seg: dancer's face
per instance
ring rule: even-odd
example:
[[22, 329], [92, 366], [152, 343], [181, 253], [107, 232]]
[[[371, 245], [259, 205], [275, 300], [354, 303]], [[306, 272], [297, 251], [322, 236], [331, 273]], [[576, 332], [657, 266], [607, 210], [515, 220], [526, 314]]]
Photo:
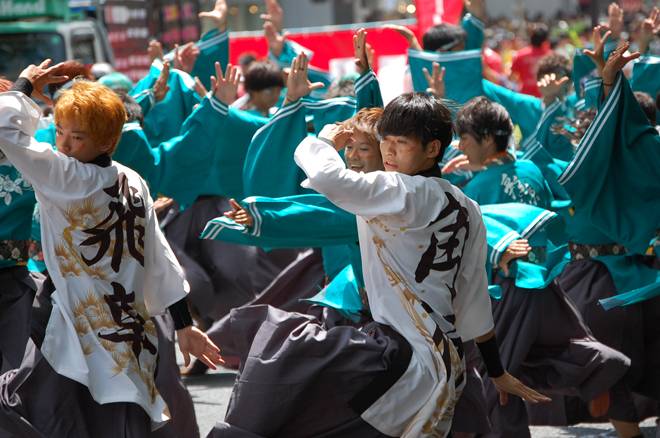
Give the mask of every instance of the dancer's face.
[[383, 164], [382, 158], [378, 142], [368, 137], [363, 133], [359, 131], [354, 131], [346, 145], [344, 152], [347, 165], [350, 170], [367, 173], [380, 170], [385, 170]]
[[400, 136], [383, 136], [381, 140], [380, 147], [384, 167], [386, 171], [394, 171], [408, 175], [414, 175], [435, 165], [435, 158], [439, 153], [441, 144], [439, 140], [430, 141], [425, 148], [421, 141], [412, 137]]

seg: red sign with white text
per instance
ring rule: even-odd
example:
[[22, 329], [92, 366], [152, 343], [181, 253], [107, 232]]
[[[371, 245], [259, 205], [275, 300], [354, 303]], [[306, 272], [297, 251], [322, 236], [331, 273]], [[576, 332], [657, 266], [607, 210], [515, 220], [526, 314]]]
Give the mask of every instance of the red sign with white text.
[[[312, 33], [291, 34], [288, 39], [296, 42], [315, 53], [309, 64], [326, 71], [330, 69], [330, 63], [331, 59], [354, 58], [353, 37], [360, 27], [355, 27], [355, 29]], [[375, 60], [372, 69], [377, 72], [378, 68], [378, 58], [382, 56], [403, 55], [407, 53], [408, 45], [407, 41], [393, 30], [374, 28], [367, 28], [367, 41], [375, 52]], [[230, 37], [230, 62], [235, 65], [242, 54], [252, 53], [259, 59], [268, 55], [268, 46], [264, 36], [235, 38]], [[418, 26], [414, 25], [407, 26], [417, 34]]]

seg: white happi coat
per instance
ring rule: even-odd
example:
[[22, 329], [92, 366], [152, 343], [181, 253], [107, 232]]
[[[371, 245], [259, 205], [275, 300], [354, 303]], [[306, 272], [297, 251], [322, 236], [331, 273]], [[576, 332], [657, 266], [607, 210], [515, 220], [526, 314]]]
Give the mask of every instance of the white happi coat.
[[81, 162], [54, 151], [50, 145], [36, 142], [33, 137], [39, 121], [40, 108], [21, 92], [0, 93], [0, 148], [12, 163], [33, 185], [40, 208], [43, 250], [46, 265], [56, 289], [52, 296], [53, 307], [41, 350], [42, 354], [57, 373], [87, 386], [98, 403], [131, 402], [141, 405], [157, 426], [170, 419], [167, 407], [154, 385], [154, 372], [156, 364], [157, 333], [149, 315], [161, 314], [171, 305], [185, 297], [188, 287], [181, 268], [159, 228], [147, 186], [140, 176], [132, 170], [114, 162], [106, 167]]
[[309, 178], [302, 185], [318, 191], [339, 207], [356, 215], [366, 288], [374, 320], [391, 326], [404, 336], [412, 346], [414, 354], [407, 370], [391, 389], [361, 415], [363, 419], [386, 435], [408, 437], [444, 437], [449, 431], [455, 403], [464, 385], [464, 361], [460, 356], [460, 350], [447, 338], [466, 341], [488, 333], [494, 327], [485, 269], [487, 245], [485, 227], [477, 204], [448, 182], [439, 178], [406, 175], [395, 172], [356, 173], [345, 168], [344, 162], [331, 145], [308, 136], [295, 151], [295, 160]]

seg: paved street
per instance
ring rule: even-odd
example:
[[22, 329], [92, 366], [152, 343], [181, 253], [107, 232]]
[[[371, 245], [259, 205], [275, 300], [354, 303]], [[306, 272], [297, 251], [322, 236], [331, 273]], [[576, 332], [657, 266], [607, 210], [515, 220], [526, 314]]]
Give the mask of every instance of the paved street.
[[[220, 369], [212, 371], [203, 376], [186, 378], [184, 380], [194, 400], [197, 419], [200, 428], [201, 438], [205, 437], [214, 425], [216, 421], [223, 418], [226, 410], [236, 373], [229, 370]], [[588, 438], [619, 438], [616, 433], [609, 424], [581, 424], [576, 426], [566, 427], [531, 427], [532, 438], [571, 438], [575, 437]], [[655, 417], [642, 423], [642, 428], [645, 438], [655, 438], [656, 428]]]

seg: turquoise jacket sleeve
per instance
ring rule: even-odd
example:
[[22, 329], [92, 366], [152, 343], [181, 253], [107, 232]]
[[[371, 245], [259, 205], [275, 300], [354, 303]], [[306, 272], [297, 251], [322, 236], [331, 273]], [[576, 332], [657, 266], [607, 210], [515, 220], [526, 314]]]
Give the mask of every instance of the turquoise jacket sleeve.
[[201, 236], [204, 239], [220, 240], [240, 244], [276, 248], [321, 247], [354, 243], [358, 241], [356, 216], [338, 208], [322, 195], [312, 194], [277, 198], [259, 197], [250, 197], [243, 200], [241, 204], [249, 211], [254, 220], [254, 225], [250, 227], [241, 226], [226, 217], [217, 218], [210, 221]]
[[306, 113], [312, 116], [314, 125], [315, 135], [318, 135], [324, 126], [349, 119], [356, 114], [358, 107], [358, 101], [351, 97], [338, 97], [320, 101], [316, 101], [305, 99], [301, 99], [306, 108]]
[[150, 67], [149, 74], [136, 83], [134, 87], [128, 94], [134, 97], [146, 90], [151, 89], [159, 76], [162, 69], [162, 60], [154, 60]]
[[648, 121], [636, 100], [625, 76], [619, 73], [607, 98], [599, 104], [599, 111], [577, 149], [576, 153], [559, 180], [571, 197], [576, 209], [580, 208], [594, 228], [606, 235], [614, 242], [639, 253], [645, 253], [649, 243], [660, 223], [660, 141], [657, 131], [649, 125]]
[[[162, 143], [168, 141], [176, 136], [178, 136], [183, 123], [193, 111], [195, 105], [201, 102], [200, 98], [195, 90], [195, 83], [193, 78], [186, 73], [175, 69], [171, 69], [168, 81], [170, 89], [164, 100], [158, 103], [149, 111], [144, 120], [144, 131], [152, 147], [157, 147]], [[151, 69], [162, 70], [162, 62], [155, 60]]]
[[144, 133], [138, 122], [131, 122], [124, 125], [119, 143], [112, 157], [112, 159], [136, 171], [144, 179], [148, 181], [154, 166], [154, 154]]
[[160, 144], [153, 151], [155, 158], [154, 168], [149, 179], [154, 194], [160, 194], [174, 199], [182, 206], [190, 206], [199, 194], [202, 186], [208, 178], [210, 173], [217, 140], [225, 128], [221, 116], [227, 108], [219, 105], [220, 101], [209, 93], [202, 101], [200, 105], [183, 124], [180, 135]]
[[358, 110], [363, 108], [380, 107], [384, 107], [380, 86], [377, 78], [374, 72], [370, 69], [358, 78], [354, 83], [354, 84], [358, 106]]
[[478, 49], [481, 50], [483, 42], [484, 36], [485, 24], [479, 19], [474, 16], [470, 13], [469, 13], [464, 16], [463, 21], [463, 28], [467, 33], [468, 37], [466, 43], [466, 50], [474, 50]]
[[502, 255], [509, 245], [514, 241], [522, 238], [519, 233], [519, 232], [504, 224], [490, 217], [483, 215], [484, 224], [486, 225], [487, 235], [488, 256], [487, 261], [487, 269], [491, 270], [497, 268]]
[[633, 65], [633, 71], [631, 84], [633, 91], [642, 91], [651, 94], [652, 97], [655, 97], [660, 89], [660, 56], [644, 55], [636, 60]]
[[429, 87], [422, 69], [426, 68], [431, 73], [433, 62], [437, 62], [446, 69], [444, 79], [446, 90], [446, 99], [463, 104], [475, 97], [483, 95], [482, 81], [481, 50], [471, 50], [455, 52], [438, 53], [408, 49], [408, 56], [414, 91], [425, 91]]
[[219, 106], [227, 111], [226, 116], [223, 110], [217, 114], [223, 120], [223, 126], [230, 127], [224, 130], [222, 135], [217, 136], [215, 151], [210, 175], [200, 190], [201, 195], [217, 195], [229, 198], [241, 199], [245, 197], [243, 191], [243, 173], [248, 149], [255, 133], [267, 123], [269, 119], [251, 112], [242, 111], [219, 102]]
[[[216, 76], [215, 69], [215, 62], [220, 62], [223, 75], [229, 61], [229, 30], [218, 34], [217, 30], [212, 30], [203, 35], [200, 40], [194, 44], [200, 51], [192, 71], [190, 74], [194, 79], [197, 75], [207, 90], [211, 90], [210, 76]], [[164, 59], [171, 62], [174, 57], [174, 52], [172, 51], [164, 56]]]
[[543, 112], [540, 99], [512, 91], [486, 80], [482, 80], [482, 85], [485, 96], [492, 101], [500, 103], [509, 113], [514, 124], [519, 126], [523, 137], [523, 142], [533, 134], [540, 119]]
[[306, 179], [304, 172], [297, 166], [294, 160], [294, 150], [307, 135], [307, 124], [305, 120], [305, 103], [300, 100], [282, 108], [261, 128], [256, 132], [248, 149], [243, 170], [243, 177], [244, 195], [249, 196], [261, 196], [278, 197], [309, 193], [312, 191], [300, 188], [300, 183]]
[[[639, 58], [634, 62], [631, 83], [633, 91], [640, 91], [648, 93], [655, 99], [660, 89], [660, 57], [656, 56], [646, 55]], [[657, 116], [656, 123], [660, 120], [660, 116]]]
[[562, 135], [553, 132], [554, 128], [560, 124], [564, 124], [568, 121], [574, 118], [574, 110], [568, 104], [557, 99], [545, 108], [533, 134], [523, 142], [522, 149], [526, 152], [539, 142], [552, 157], [564, 161], [570, 161], [573, 155], [573, 146], [568, 138]]
[[598, 108], [598, 97], [602, 82], [602, 78], [597, 77], [584, 81], [584, 104], [582, 108], [578, 109], [582, 111], [592, 108]]
[[146, 117], [150, 110], [155, 106], [156, 102], [155, 95], [152, 88], [148, 88], [140, 92], [133, 96], [138, 104], [141, 108], [144, 117]]

